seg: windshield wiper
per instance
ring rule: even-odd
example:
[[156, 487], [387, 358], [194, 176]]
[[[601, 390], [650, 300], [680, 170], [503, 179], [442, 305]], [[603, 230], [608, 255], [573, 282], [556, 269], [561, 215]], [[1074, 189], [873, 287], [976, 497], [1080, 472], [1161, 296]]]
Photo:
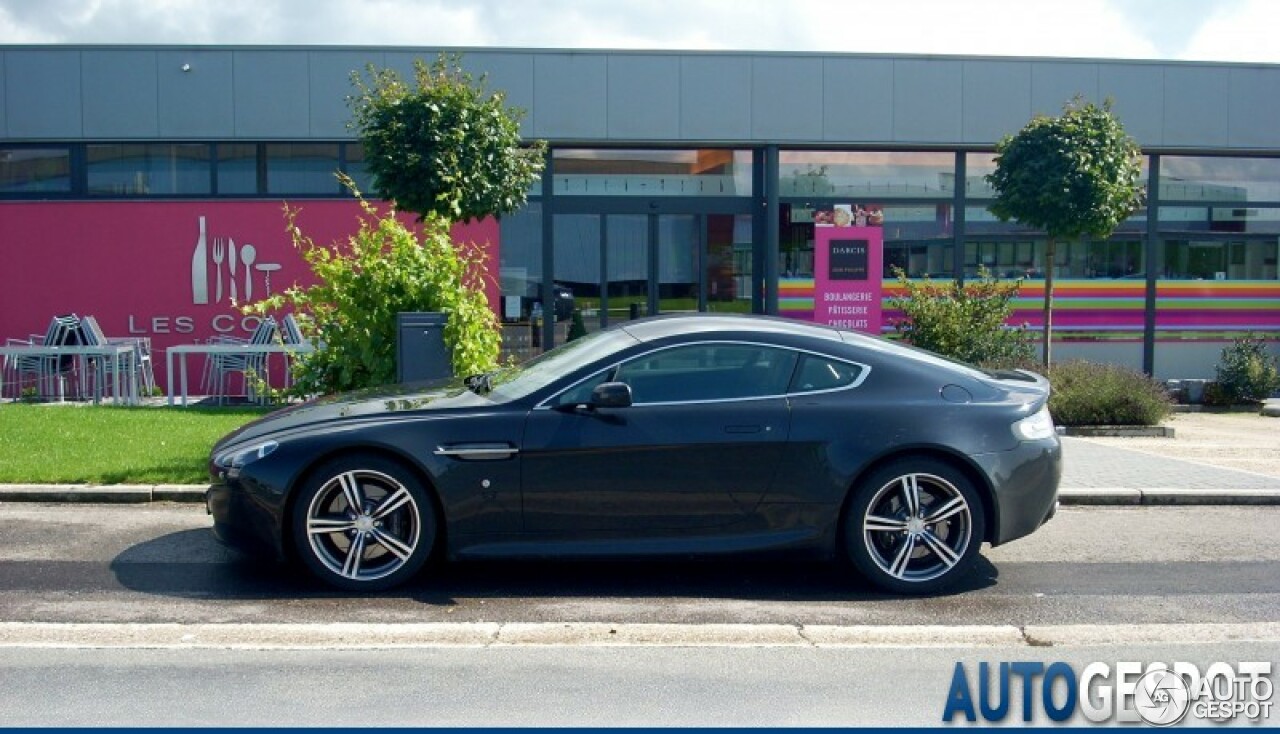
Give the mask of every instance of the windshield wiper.
[[492, 379], [493, 372], [473, 374], [464, 379], [464, 385], [470, 390], [478, 395], [482, 395], [491, 392], [493, 388]]

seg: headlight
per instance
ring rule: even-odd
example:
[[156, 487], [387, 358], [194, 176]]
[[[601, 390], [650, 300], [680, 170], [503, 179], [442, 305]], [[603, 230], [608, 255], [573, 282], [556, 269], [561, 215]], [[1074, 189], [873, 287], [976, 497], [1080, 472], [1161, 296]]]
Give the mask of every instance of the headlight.
[[215, 464], [224, 468], [236, 470], [248, 464], [266, 457], [275, 451], [278, 447], [278, 442], [272, 440], [253, 445], [243, 449], [239, 449], [221, 454], [215, 458]]
[[1054, 428], [1051, 416], [1046, 406], [1036, 413], [1012, 424], [1012, 430], [1015, 436], [1022, 441], [1034, 441], [1048, 439], [1054, 435]]

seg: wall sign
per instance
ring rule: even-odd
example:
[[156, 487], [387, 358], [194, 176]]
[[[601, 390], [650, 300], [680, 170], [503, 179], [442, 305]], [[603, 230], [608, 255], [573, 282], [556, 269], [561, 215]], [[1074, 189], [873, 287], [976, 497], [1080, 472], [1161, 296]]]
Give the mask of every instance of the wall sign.
[[877, 335], [881, 332], [883, 249], [883, 228], [874, 226], [837, 226], [815, 226], [814, 320], [818, 323]]

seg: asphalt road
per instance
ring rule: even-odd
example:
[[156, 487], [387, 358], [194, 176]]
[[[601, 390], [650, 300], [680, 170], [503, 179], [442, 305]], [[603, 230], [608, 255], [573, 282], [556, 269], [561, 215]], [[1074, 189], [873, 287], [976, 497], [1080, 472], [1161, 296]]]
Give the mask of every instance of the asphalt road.
[[[0, 515], [0, 720], [9, 725], [493, 726], [498, 725], [938, 725], [958, 660], [973, 674], [980, 661], [1067, 661], [1078, 674], [1088, 662], [1195, 662], [1280, 661], [1280, 547], [1273, 538], [1280, 507], [1065, 508], [1043, 531], [1009, 546], [985, 550], [988, 561], [967, 586], [950, 595], [926, 599], [886, 599], [834, 565], [782, 560], [735, 562], [461, 564], [437, 568], [405, 590], [363, 599], [329, 593], [282, 566], [242, 558], [211, 541], [207, 516], [193, 506], [1, 505]], [[482, 643], [383, 647], [376, 638], [418, 628], [480, 630]], [[677, 643], [614, 644], [654, 633], [645, 623], [675, 624]], [[243, 650], [216, 640], [260, 635], [274, 643]], [[1020, 720], [1021, 682], [1014, 680], [1010, 718]], [[689, 631], [710, 630], [720, 641], [701, 645]], [[875, 643], [868, 628], [896, 638]], [[1050, 724], [1037, 704], [1035, 721]], [[745, 629], [756, 637], [732, 642]]]
[[0, 504], [0, 622], [371, 623], [472, 622], [749, 623], [867, 625], [886, 624], [1015, 625], [1280, 622], [1280, 545], [1274, 540], [1280, 507], [1063, 508], [1053, 521], [1028, 538], [984, 552], [985, 563], [956, 593], [934, 598], [900, 599], [879, 595], [838, 565], [791, 560], [639, 563], [475, 563], [438, 566], [407, 587], [374, 597], [352, 598], [320, 588], [290, 567], [244, 558], [219, 546], [211, 537], [208, 518], [199, 507], [168, 505], [125, 506], [33, 505]]

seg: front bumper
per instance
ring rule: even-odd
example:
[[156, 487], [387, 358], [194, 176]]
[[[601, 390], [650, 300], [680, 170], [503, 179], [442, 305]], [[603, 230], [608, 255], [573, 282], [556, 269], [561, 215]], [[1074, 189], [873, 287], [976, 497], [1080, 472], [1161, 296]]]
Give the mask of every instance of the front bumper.
[[213, 481], [205, 497], [206, 509], [213, 519], [213, 532], [218, 541], [237, 550], [256, 556], [265, 556], [278, 559], [284, 557], [279, 510], [270, 504], [264, 503], [238, 481], [226, 478], [225, 475], [215, 474], [211, 477]]
[[998, 545], [1030, 534], [1054, 515], [1057, 506], [1059, 485], [1062, 473], [1062, 451], [1060, 442], [1056, 436], [1045, 440], [1023, 442], [1010, 451], [984, 454], [973, 457], [989, 479], [995, 500], [994, 525], [988, 532], [992, 545]]

